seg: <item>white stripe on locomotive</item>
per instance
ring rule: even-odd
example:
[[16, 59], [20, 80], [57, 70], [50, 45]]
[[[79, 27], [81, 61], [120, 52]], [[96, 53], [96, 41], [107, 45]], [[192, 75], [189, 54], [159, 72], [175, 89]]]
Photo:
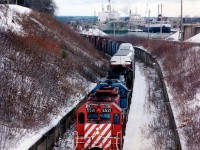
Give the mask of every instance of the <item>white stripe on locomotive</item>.
[[[105, 129], [102, 131], [101, 131], [105, 124], [93, 124], [87, 132], [85, 133], [84, 138], [86, 141], [84, 145], [85, 150], [87, 147], [88, 149], [89, 144], [91, 144], [91, 139], [87, 139], [89, 134], [92, 132], [92, 136], [96, 137], [95, 136], [99, 137], [94, 141], [94, 143], [92, 145], [92, 147], [107, 148], [111, 145], [111, 138], [110, 140], [111, 132], [111, 124], [106, 125]], [[103, 141], [99, 143], [99, 140], [101, 140], [102, 136], [104, 136], [104, 134], [108, 131], [109, 131], [106, 136], [103, 140]], [[98, 135], [94, 135], [96, 134], [95, 131], [96, 133], [96, 128], [100, 128], [98, 129], [102, 132]], [[85, 126], [84, 130], [85, 130], [92, 124], [87, 123]], [[108, 144], [106, 146], [102, 147], [107, 141], [108, 141]], [[100, 145], [96, 145], [98, 142], [99, 144]]]

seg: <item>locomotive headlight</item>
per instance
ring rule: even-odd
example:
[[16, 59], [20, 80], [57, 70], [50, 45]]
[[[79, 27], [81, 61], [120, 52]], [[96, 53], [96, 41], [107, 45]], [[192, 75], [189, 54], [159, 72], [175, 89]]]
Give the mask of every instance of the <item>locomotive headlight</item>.
[[99, 131], [99, 127], [98, 128], [97, 126], [96, 131]]
[[96, 133], [95, 131], [96, 135], [99, 135], [100, 131], [99, 133], [99, 127], [97, 127], [96, 129]]
[[96, 131], [96, 135], [99, 135], [99, 131]]

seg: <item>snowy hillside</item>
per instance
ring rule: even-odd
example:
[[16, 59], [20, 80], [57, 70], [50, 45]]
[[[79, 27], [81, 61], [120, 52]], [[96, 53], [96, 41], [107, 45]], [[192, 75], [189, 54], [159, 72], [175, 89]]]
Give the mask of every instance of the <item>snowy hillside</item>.
[[[180, 32], [181, 31], [177, 31], [177, 32], [173, 34], [166, 38], [165, 39], [169, 41], [180, 41], [180, 35], [181, 37]], [[194, 36], [184, 41], [185, 42], [200, 43], [200, 33], [198, 34], [197, 34]]]
[[200, 33], [186, 40], [185, 42], [191, 42], [196, 43], [200, 43]]
[[19, 33], [23, 33], [22, 21], [21, 16], [28, 16], [31, 11], [29, 8], [26, 8], [21, 6], [15, 5], [0, 5], [0, 30], [5, 32], [6, 31], [9, 29], [14, 32]]
[[106, 36], [108, 35], [99, 29], [95, 28], [93, 29], [89, 29], [88, 31], [84, 30], [79, 33], [89, 35], [100, 36]]
[[177, 31], [177, 32], [173, 34], [166, 38], [166, 40], [173, 41], [181, 41], [179, 40], [181, 35], [180, 36], [180, 31]]
[[[200, 145], [199, 140], [200, 142], [200, 137], [199, 133], [200, 129], [199, 123], [200, 124], [199, 116], [200, 112], [200, 98], [199, 94], [200, 90], [200, 47], [191, 45], [192, 43], [185, 42], [181, 45], [171, 43], [163, 42], [158, 45], [158, 41], [156, 45], [151, 47], [152, 49], [152, 53], [157, 59], [162, 67], [162, 69], [167, 87], [170, 101], [172, 107], [176, 122], [177, 128], [180, 138], [182, 146], [182, 149], [186, 150], [199, 149]], [[198, 40], [198, 34], [196, 38]]]
[[53, 18], [45, 14], [39, 13], [29, 9], [15, 5], [0, 5], [0, 92], [0, 108], [0, 145], [1, 149], [6, 150], [12, 149], [25, 150], [41, 137], [45, 132], [56, 124], [62, 116], [66, 114], [74, 105], [80, 101], [85, 94], [87, 94], [90, 83], [97, 81], [100, 77], [105, 76], [108, 66], [107, 62], [107, 57], [96, 52], [93, 46], [83, 40], [83, 38], [75, 33], [66, 26], [57, 21]]

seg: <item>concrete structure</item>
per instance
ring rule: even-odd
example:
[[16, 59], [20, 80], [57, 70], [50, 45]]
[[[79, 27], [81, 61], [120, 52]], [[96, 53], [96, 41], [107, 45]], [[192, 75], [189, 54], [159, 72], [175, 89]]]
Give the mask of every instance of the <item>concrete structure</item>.
[[200, 33], [200, 23], [195, 23], [197, 24], [184, 24], [183, 27], [183, 32], [184, 30], [183, 35], [183, 40], [186, 40], [194, 36], [199, 33]]

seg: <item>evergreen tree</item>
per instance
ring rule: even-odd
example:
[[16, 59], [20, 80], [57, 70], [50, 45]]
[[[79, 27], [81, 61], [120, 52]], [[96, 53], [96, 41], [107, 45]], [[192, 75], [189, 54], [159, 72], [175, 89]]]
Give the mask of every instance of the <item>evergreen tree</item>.
[[55, 2], [54, 4], [53, 0], [32, 0], [31, 4], [30, 2], [30, 7], [39, 11], [52, 15], [54, 15], [56, 7]]
[[0, 4], [8, 4], [9, 2], [9, 0], [0, 0]]

